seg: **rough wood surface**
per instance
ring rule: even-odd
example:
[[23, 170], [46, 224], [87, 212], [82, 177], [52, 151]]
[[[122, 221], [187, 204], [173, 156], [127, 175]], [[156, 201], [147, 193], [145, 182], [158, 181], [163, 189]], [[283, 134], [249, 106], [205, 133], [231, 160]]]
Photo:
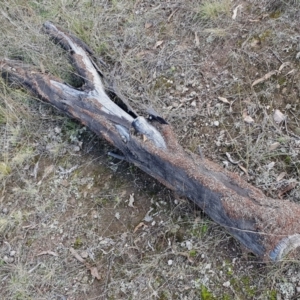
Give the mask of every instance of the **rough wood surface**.
[[187, 154], [179, 144], [169, 124], [155, 121], [151, 124], [142, 116], [133, 116], [112, 101], [105, 92], [101, 78], [101, 72], [94, 61], [92, 52], [89, 47], [77, 38], [47, 21], [44, 25], [44, 31], [48, 34], [68, 52], [78, 73], [84, 80], [84, 84], [80, 90], [64, 84], [61, 80], [50, 75], [37, 72], [19, 62], [7, 60], [1, 60], [0, 65], [2, 76], [12, 84], [24, 87], [44, 101], [51, 104], [71, 117], [76, 119], [107, 140], [122, 152], [125, 160], [132, 163], [176, 192], [187, 197], [196, 204], [217, 223], [221, 225], [246, 247], [251, 251], [266, 261], [270, 260], [275, 261], [282, 258], [300, 245], [300, 224], [299, 220], [300, 208], [298, 204], [283, 200], [267, 198], [259, 189], [252, 186], [235, 174], [223, 169], [215, 163], [191, 154]]

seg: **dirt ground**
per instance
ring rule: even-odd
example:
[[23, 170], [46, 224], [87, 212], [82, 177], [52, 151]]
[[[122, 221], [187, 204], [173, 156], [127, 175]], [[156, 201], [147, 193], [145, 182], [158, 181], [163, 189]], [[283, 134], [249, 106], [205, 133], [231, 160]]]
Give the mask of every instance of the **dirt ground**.
[[[189, 201], [179, 197], [135, 167], [108, 155], [113, 148], [90, 131], [24, 91], [8, 85], [3, 78], [0, 82], [0, 293], [1, 299], [186, 299], [268, 299], [273, 300], [300, 299], [300, 265], [297, 259], [287, 259], [279, 263], [265, 264], [244, 249], [222, 228], [214, 223]], [[81, 82], [63, 50], [51, 42], [41, 31], [42, 24], [48, 19], [75, 34], [87, 43], [107, 65], [102, 71], [114, 81], [133, 107], [142, 114], [145, 106], [152, 106], [172, 125], [181, 144], [189, 151], [197, 153], [200, 145], [202, 155], [237, 173], [270, 196], [285, 201], [300, 201], [299, 173], [300, 167], [300, 74], [300, 36], [299, 32], [300, 2], [288, 0], [256, 1], [216, 0], [212, 1], [100, 0], [50, 0], [46, 1], [2, 0], [0, 4], [0, 57], [21, 60], [55, 76], [74, 86], [79, 86]]]

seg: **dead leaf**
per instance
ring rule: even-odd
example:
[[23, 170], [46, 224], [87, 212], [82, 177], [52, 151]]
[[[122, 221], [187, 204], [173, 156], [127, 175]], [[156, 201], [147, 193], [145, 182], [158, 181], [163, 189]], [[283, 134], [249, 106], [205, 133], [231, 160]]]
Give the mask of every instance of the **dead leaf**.
[[154, 24], [150, 22], [146, 22], [144, 27], [146, 28], [144, 29], [148, 29], [152, 27], [153, 25]]
[[49, 175], [49, 174], [53, 172], [55, 168], [54, 165], [49, 165], [51, 166], [47, 166], [44, 171], [43, 178], [43, 179]]
[[238, 167], [248, 176], [248, 172], [246, 168], [245, 168], [241, 165], [239, 163]]
[[271, 162], [267, 165], [267, 169], [270, 170], [275, 166], [275, 162]]
[[254, 123], [254, 122], [253, 118], [249, 116], [246, 109], [243, 111], [243, 119], [246, 123], [250, 124]]
[[174, 10], [170, 15], [167, 20], [169, 23], [175, 13], [177, 12], [179, 8], [175, 9]]
[[92, 277], [97, 279], [99, 280], [102, 278], [99, 275], [98, 271], [96, 267], [93, 267], [88, 263], [79, 255], [75, 249], [71, 247], [70, 249], [69, 249], [71, 253], [79, 262], [83, 263], [86, 267], [91, 273]]
[[235, 20], [237, 15], [237, 12], [240, 7], [241, 10], [242, 6], [241, 4], [237, 6], [233, 11], [232, 19]]
[[261, 43], [259, 39], [253, 39], [250, 44], [251, 47], [254, 48], [255, 48], [261, 44], [259, 43]]
[[274, 71], [271, 71], [266, 74], [262, 77], [256, 80], [252, 83], [252, 87], [267, 80], [273, 76], [274, 75], [278, 73], [278, 71], [276, 70], [272, 70]]
[[134, 193], [133, 193], [131, 194], [130, 194], [128, 206], [134, 208], [136, 208], [133, 204], [135, 200], [134, 197]]
[[291, 183], [281, 191], [278, 193], [278, 197], [281, 198], [282, 198], [282, 196], [296, 187], [296, 182], [293, 182]]
[[136, 57], [140, 59], [142, 58], [149, 57], [154, 55], [153, 50], [146, 50], [144, 51], [138, 52], [136, 55]]
[[40, 64], [40, 69], [43, 74], [45, 74], [45, 68], [41, 61], [40, 60], [39, 66]]
[[279, 182], [280, 181], [285, 177], [286, 173], [287, 172], [282, 172], [277, 176], [276, 181]]
[[271, 144], [269, 150], [270, 151], [272, 151], [276, 149], [280, 146], [280, 143], [278, 142], [274, 142], [276, 143]]
[[244, 119], [245, 122], [249, 124], [255, 123], [254, 122], [253, 118], [249, 116], [245, 116]]
[[92, 277], [97, 278], [95, 279], [101, 280], [101, 278], [96, 267], [90, 267], [89, 269], [91, 273]]
[[280, 110], [276, 109], [273, 116], [274, 121], [278, 124], [282, 122], [286, 119], [286, 117]]
[[183, 256], [187, 258], [189, 262], [193, 264], [194, 262], [191, 258], [189, 253], [185, 252], [178, 252], [175, 254]]
[[296, 69], [293, 69], [286, 74], [285, 75], [285, 76], [294, 74], [296, 71]]
[[226, 155], [229, 161], [233, 164], [239, 164], [240, 161], [234, 161], [231, 157], [231, 155], [227, 152], [226, 151]]
[[230, 102], [226, 99], [228, 98], [222, 97], [218, 97], [218, 101], [219, 100], [224, 103], [230, 104]]
[[139, 228], [144, 227], [148, 227], [144, 222], [140, 222], [134, 229], [133, 233], [135, 233]]
[[162, 39], [161, 41], [157, 41], [154, 47], [154, 49], [155, 49], [162, 45], [164, 41]]
[[197, 32], [194, 32], [195, 36], [195, 43], [196, 47], [199, 47], [200, 45], [199, 36], [198, 38]]
[[37, 176], [39, 165], [39, 161], [35, 164], [34, 169], [31, 175], [32, 176], [33, 176], [35, 180], [37, 177]]
[[283, 69], [284, 68], [287, 66], [291, 65], [291, 63], [289, 62], [285, 62], [282, 64], [281, 65], [278, 70], [280, 73]]
[[85, 260], [79, 255], [75, 249], [71, 247], [70, 249], [69, 249], [71, 253], [76, 259], [82, 263], [85, 263]]
[[46, 255], [51, 255], [56, 257], [60, 256], [58, 254], [52, 251], [43, 251], [38, 254], [37, 255], [37, 256]]

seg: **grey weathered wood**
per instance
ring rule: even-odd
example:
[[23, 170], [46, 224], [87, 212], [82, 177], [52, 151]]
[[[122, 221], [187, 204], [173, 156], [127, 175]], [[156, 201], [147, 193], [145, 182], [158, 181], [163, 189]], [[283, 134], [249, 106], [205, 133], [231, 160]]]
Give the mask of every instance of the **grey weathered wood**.
[[279, 260], [300, 245], [300, 205], [287, 201], [268, 198], [258, 189], [247, 183], [237, 175], [222, 168], [215, 163], [192, 154], [187, 154], [177, 141], [170, 125], [165, 122], [154, 122], [150, 125], [145, 118], [141, 116], [133, 117], [113, 102], [105, 92], [101, 78], [101, 72], [93, 60], [93, 54], [89, 47], [77, 38], [65, 32], [48, 21], [44, 25], [44, 31], [68, 51], [78, 73], [85, 81], [80, 91], [65, 84], [59, 79], [47, 74], [34, 72], [17, 61], [1, 60], [0, 65], [2, 76], [15, 85], [23, 86], [41, 99], [51, 104], [71, 117], [76, 119], [107, 140], [122, 152], [125, 160], [134, 164], [147, 173], [178, 193], [187, 197], [196, 204], [217, 223], [222, 226], [251, 251], [265, 260]]

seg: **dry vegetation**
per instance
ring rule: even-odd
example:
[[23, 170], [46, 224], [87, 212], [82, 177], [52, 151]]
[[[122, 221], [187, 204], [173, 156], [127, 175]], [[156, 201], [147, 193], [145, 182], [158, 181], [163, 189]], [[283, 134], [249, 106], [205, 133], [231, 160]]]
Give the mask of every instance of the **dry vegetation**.
[[[298, 261], [287, 261], [274, 265], [265, 265], [244, 250], [221, 228], [213, 223], [188, 201], [179, 198], [132, 166], [106, 156], [111, 147], [89, 131], [23, 91], [10, 86], [0, 80], [0, 294], [2, 299], [285, 299], [296, 299], [300, 289], [300, 267]], [[40, 29], [43, 21], [50, 20], [73, 32], [86, 42], [108, 66], [104, 72], [114, 80], [133, 107], [141, 112], [144, 105], [151, 105], [173, 125], [180, 141], [190, 151], [197, 152], [199, 144], [204, 155], [244, 177], [272, 197], [282, 196], [282, 201], [299, 201], [300, 99], [300, 77], [299, 73], [300, 45], [299, 27], [300, 1], [260, 1], [256, 0], [242, 1], [216, 0], [212, 1], [98, 0], [32, 0], [2, 0], [0, 4], [0, 56], [23, 61], [62, 78], [70, 84], [77, 85], [80, 81], [62, 50], [50, 42]], [[273, 74], [257, 84], [252, 83], [267, 74]], [[276, 117], [285, 119], [280, 123], [276, 123]]]

